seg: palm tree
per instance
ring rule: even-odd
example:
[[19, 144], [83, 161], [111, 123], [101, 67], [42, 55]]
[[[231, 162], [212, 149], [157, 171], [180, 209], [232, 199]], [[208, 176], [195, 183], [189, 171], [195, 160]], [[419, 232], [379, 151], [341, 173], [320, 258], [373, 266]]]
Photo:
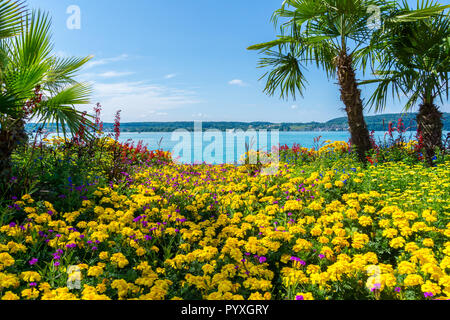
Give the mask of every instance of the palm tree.
[[[423, 139], [424, 157], [430, 166], [437, 147], [442, 149], [442, 114], [434, 103], [439, 99], [442, 104], [444, 96], [448, 97], [449, 89], [450, 55], [450, 21], [448, 12], [427, 19], [413, 22], [405, 22], [398, 24], [386, 26], [378, 35], [378, 41], [383, 44], [383, 49], [378, 70], [374, 73], [378, 78], [371, 81], [365, 81], [365, 83], [379, 83], [370, 100], [372, 106], [376, 106], [376, 111], [385, 109], [387, 96], [391, 94], [400, 99], [402, 95], [408, 98], [404, 111], [408, 111], [419, 102], [419, 112], [417, 116], [418, 133]], [[405, 2], [401, 11], [409, 10], [408, 4]], [[429, 4], [422, 1], [421, 8], [426, 8]]]
[[0, 86], [0, 179], [3, 183], [9, 179], [11, 174], [11, 155], [18, 146], [27, 142], [28, 138], [25, 129], [25, 122], [32, 119], [43, 125], [47, 123], [56, 123], [58, 131], [62, 131], [65, 136], [67, 130], [73, 134], [84, 124], [91, 126], [92, 122], [84, 118], [82, 113], [75, 109], [74, 105], [89, 103], [90, 87], [84, 84], [76, 82], [73, 78], [76, 73], [91, 57], [83, 58], [59, 58], [52, 55], [52, 44], [50, 40], [50, 29], [51, 23], [47, 14], [34, 10], [31, 15], [23, 15], [19, 30], [11, 37], [0, 40], [0, 47], [3, 53], [1, 63]]
[[281, 33], [276, 40], [269, 42], [251, 46], [248, 50], [259, 50], [269, 56], [261, 59], [259, 67], [271, 67], [271, 71], [264, 74], [262, 78], [268, 77], [265, 92], [272, 96], [279, 88], [281, 98], [288, 98], [290, 93], [294, 99], [297, 90], [302, 97], [306, 82], [302, 68], [312, 63], [325, 70], [329, 78], [337, 77], [341, 94], [341, 99], [344, 104], [348, 119], [351, 141], [354, 146], [361, 161], [366, 161], [366, 153], [371, 149], [370, 138], [363, 112], [363, 103], [355, 72], [360, 67], [364, 73], [368, 66], [373, 68], [377, 53], [377, 43], [373, 41], [373, 33], [377, 30], [369, 23], [373, 18], [374, 12], [369, 9], [374, 8], [379, 11], [379, 17], [382, 22], [386, 20], [395, 21], [413, 20], [445, 10], [443, 6], [436, 5], [432, 7], [430, 11], [415, 11], [403, 12], [396, 16], [391, 15], [397, 5], [396, 1], [372, 0], [285, 0], [281, 8], [274, 13], [273, 20], [277, 26], [279, 18], [288, 19], [281, 27]]

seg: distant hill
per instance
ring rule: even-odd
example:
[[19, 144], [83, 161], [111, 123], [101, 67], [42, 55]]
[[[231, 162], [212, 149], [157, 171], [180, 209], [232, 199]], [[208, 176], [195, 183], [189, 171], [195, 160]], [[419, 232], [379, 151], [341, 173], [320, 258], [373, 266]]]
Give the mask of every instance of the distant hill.
[[[216, 129], [222, 131], [230, 129], [237, 129], [246, 130], [250, 129], [261, 130], [265, 129], [269, 130], [273, 129], [277, 129], [281, 131], [348, 131], [348, 123], [346, 117], [341, 117], [322, 123], [318, 122], [300, 123], [281, 123], [259, 122], [202, 122], [202, 126], [203, 130]], [[194, 121], [187, 121], [183, 122], [137, 122], [121, 123], [121, 132], [171, 132], [178, 129], [184, 129], [193, 132], [194, 126]], [[393, 122], [394, 126], [397, 124], [399, 118], [402, 118], [406, 128], [411, 131], [417, 131], [416, 117], [417, 113], [398, 114], [384, 114], [364, 117], [370, 131], [387, 131], [389, 122]], [[444, 118], [443, 120], [444, 126], [443, 130], [450, 131], [450, 113], [444, 113]], [[114, 123], [104, 123], [104, 131], [113, 131]], [[34, 124], [27, 124], [27, 130], [32, 131], [37, 126]], [[55, 130], [54, 126], [51, 125], [46, 128], [49, 130]]]

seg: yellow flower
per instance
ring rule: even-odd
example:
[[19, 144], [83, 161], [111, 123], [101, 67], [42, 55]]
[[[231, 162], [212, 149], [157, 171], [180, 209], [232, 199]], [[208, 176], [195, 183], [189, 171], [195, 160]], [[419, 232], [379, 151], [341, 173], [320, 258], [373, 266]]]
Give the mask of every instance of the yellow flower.
[[90, 276], [97, 277], [103, 273], [103, 268], [99, 266], [93, 266], [89, 268], [88, 271], [87, 275]]
[[22, 272], [20, 276], [24, 281], [29, 282], [38, 282], [41, 280], [41, 276], [36, 272], [32, 271], [25, 271], [27, 272]]
[[3, 253], [0, 253], [0, 271], [1, 271], [6, 267], [12, 266], [15, 262], [14, 258], [9, 254], [5, 252], [1, 252]]
[[342, 181], [339, 180], [335, 182], [335, 186], [341, 188], [345, 185], [344, 184]]
[[140, 247], [136, 250], [136, 255], [139, 256], [143, 256], [146, 252], [146, 250], [144, 248]]
[[391, 245], [390, 246], [396, 249], [399, 248], [403, 247], [406, 241], [405, 240], [403, 237], [399, 237], [392, 239], [389, 244]]
[[38, 298], [40, 293], [39, 290], [38, 290], [34, 288], [28, 288], [30, 289], [25, 289], [21, 292], [21, 296], [25, 298], [26, 299], [34, 299]]
[[117, 253], [113, 254], [110, 260], [112, 263], [120, 268], [123, 268], [129, 264], [129, 262], [126, 258], [122, 253]]
[[20, 300], [20, 297], [14, 293], [10, 291], [6, 291], [1, 299], [2, 300]]
[[404, 280], [404, 285], [407, 286], [415, 286], [420, 285], [424, 283], [423, 279], [420, 275], [416, 274], [409, 274]]
[[441, 289], [439, 285], [431, 282], [432, 281], [427, 280], [421, 287], [422, 292], [430, 292], [435, 296], [441, 293]]
[[371, 217], [367, 216], [361, 216], [358, 220], [359, 224], [363, 226], [368, 226], [372, 225], [372, 221]]
[[403, 262], [400, 262], [397, 268], [398, 272], [402, 275], [407, 274], [411, 274], [415, 272], [416, 270], [416, 265], [410, 262], [406, 261], [401, 261]]
[[433, 239], [429, 238], [427, 238], [423, 240], [423, 245], [427, 247], [432, 247], [434, 246], [434, 242]]
[[314, 298], [311, 292], [303, 293], [301, 292], [296, 294], [295, 300], [314, 300]]
[[102, 260], [107, 260], [109, 257], [109, 253], [105, 251], [104, 251], [99, 254], [99, 258]]

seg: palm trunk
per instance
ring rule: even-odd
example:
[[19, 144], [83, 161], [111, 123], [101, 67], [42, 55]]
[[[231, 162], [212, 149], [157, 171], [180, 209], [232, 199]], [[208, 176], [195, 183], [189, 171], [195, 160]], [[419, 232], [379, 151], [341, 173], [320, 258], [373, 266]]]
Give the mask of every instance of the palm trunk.
[[6, 189], [6, 184], [8, 184], [12, 176], [12, 165], [11, 158], [12, 154], [17, 147], [22, 144], [27, 142], [28, 137], [25, 130], [25, 122], [21, 119], [8, 119], [7, 124], [2, 126], [0, 130], [0, 189]]
[[442, 129], [443, 125], [442, 120], [443, 115], [433, 103], [425, 102], [420, 105], [420, 108], [417, 117], [418, 132], [422, 135], [423, 140], [424, 156], [427, 163], [431, 166], [432, 164], [432, 160], [435, 155], [435, 149], [437, 148], [442, 149]]
[[367, 153], [371, 148], [370, 137], [364, 117], [363, 112], [363, 104], [361, 98], [361, 92], [358, 88], [355, 72], [353, 68], [353, 63], [352, 58], [344, 50], [337, 59], [337, 71], [341, 94], [341, 99], [345, 105], [345, 109], [347, 114], [351, 138], [351, 142], [354, 146], [361, 162], [366, 162], [367, 161], [366, 157]]

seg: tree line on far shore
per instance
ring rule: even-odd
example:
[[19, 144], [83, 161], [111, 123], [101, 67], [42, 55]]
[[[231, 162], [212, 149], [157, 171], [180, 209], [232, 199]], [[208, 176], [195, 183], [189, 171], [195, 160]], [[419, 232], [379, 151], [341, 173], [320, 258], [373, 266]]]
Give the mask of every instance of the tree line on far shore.
[[[277, 129], [281, 131], [348, 131], [348, 118], [342, 117], [330, 120], [326, 122], [284, 123], [258, 122], [202, 122], [202, 129], [207, 130], [214, 129], [222, 131], [232, 129], [245, 131], [250, 129], [261, 130], [271, 130]], [[400, 118], [407, 131], [417, 131], [416, 113], [409, 113], [405, 114], [396, 113], [392, 114], [384, 114], [365, 117], [369, 131], [388, 131], [390, 121], [395, 129], [398, 124]], [[190, 131], [194, 131], [194, 122], [190, 121], [182, 122], [139, 122], [121, 123], [121, 132], [172, 132], [178, 129], [182, 129]], [[443, 131], [450, 131], [450, 113], [443, 113]], [[104, 123], [104, 131], [113, 131], [114, 123]], [[31, 123], [27, 125], [27, 131], [31, 132], [37, 128], [36, 124]], [[56, 126], [51, 124], [46, 126], [47, 131], [52, 131], [56, 130]]]

